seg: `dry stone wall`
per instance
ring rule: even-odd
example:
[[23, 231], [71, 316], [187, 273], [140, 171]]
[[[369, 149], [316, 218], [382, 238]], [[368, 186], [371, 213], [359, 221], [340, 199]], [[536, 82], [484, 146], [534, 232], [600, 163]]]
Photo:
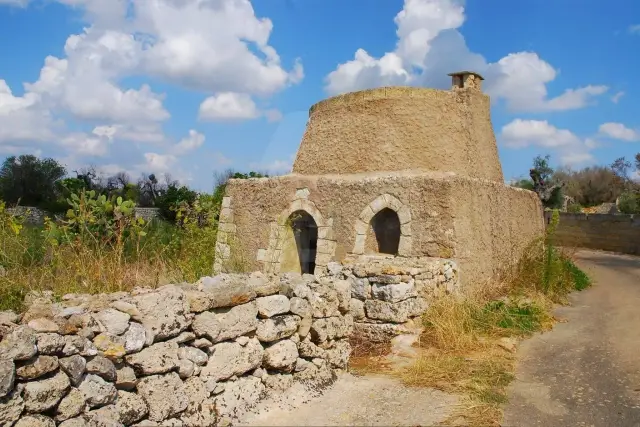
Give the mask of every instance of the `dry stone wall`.
[[157, 289], [135, 289], [131, 292], [95, 295], [70, 294], [58, 299], [45, 293], [29, 296], [26, 302], [28, 309], [20, 316], [10, 312], [0, 312], [0, 425], [17, 427], [144, 426], [214, 426], [231, 424], [264, 397], [281, 392], [298, 382], [314, 390], [320, 390], [335, 381], [337, 371], [347, 367], [353, 338], [381, 341], [412, 330], [412, 321], [426, 310], [430, 299], [439, 293], [455, 291], [458, 271], [452, 261], [438, 259], [370, 259], [330, 264], [317, 276], [287, 273], [276, 276], [259, 274], [227, 274], [203, 278], [195, 284], [168, 285]]

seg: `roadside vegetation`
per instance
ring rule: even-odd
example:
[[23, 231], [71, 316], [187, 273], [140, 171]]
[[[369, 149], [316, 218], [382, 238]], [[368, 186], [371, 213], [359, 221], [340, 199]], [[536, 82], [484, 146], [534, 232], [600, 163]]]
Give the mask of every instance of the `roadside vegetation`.
[[[51, 291], [57, 298], [67, 293], [99, 293], [129, 290], [137, 286], [154, 287], [169, 283], [190, 282], [212, 273], [218, 217], [226, 183], [229, 178], [246, 178], [264, 176], [258, 173], [243, 174], [229, 171], [213, 176], [216, 184], [212, 194], [196, 192], [167, 177], [161, 183], [154, 175], [144, 176], [135, 184], [123, 173], [107, 178], [99, 177], [92, 168], [76, 173], [76, 177], [66, 177], [66, 169], [51, 159], [40, 160], [31, 155], [7, 158], [0, 168], [0, 310], [10, 309], [21, 311], [25, 296], [31, 291]], [[50, 213], [42, 227], [27, 224], [26, 216], [7, 212], [7, 206], [39, 206]], [[162, 217], [149, 222], [135, 216], [135, 206], [158, 207]]]

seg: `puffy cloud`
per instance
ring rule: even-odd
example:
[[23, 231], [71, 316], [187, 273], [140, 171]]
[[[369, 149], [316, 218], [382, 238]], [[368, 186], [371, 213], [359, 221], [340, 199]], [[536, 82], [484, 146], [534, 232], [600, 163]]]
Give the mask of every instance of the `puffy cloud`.
[[557, 97], [549, 98], [546, 85], [557, 77], [557, 71], [534, 52], [511, 53], [494, 63], [488, 63], [482, 56], [469, 51], [464, 38], [458, 30], [465, 20], [463, 2], [454, 0], [405, 0], [403, 8], [395, 18], [398, 40], [395, 50], [377, 58], [373, 57], [363, 49], [357, 49], [354, 59], [338, 65], [326, 78], [325, 91], [334, 94], [387, 85], [414, 85], [444, 88], [450, 86], [450, 79], [446, 76], [449, 72], [467, 69], [481, 73], [487, 78], [487, 92], [496, 99], [505, 101], [509, 109], [516, 111], [530, 111], [534, 112], [567, 110], [585, 107], [596, 97], [607, 91], [607, 86], [593, 85], [567, 90]]
[[29, 142], [44, 142], [51, 139], [54, 134], [53, 129], [56, 125], [50, 113], [40, 105], [40, 100], [38, 95], [31, 93], [27, 93], [22, 96], [14, 96], [11, 90], [5, 80], [0, 79], [0, 144], [4, 145]]
[[199, 108], [199, 119], [204, 120], [215, 121], [252, 119], [258, 117], [260, 113], [250, 95], [246, 94], [229, 92], [224, 92], [207, 98], [202, 102]]
[[205, 136], [202, 134], [194, 130], [190, 130], [188, 136], [180, 140], [179, 142], [173, 149], [174, 154], [179, 155], [192, 151], [202, 146], [205, 140]]
[[624, 125], [620, 123], [609, 122], [602, 124], [599, 128], [599, 132], [601, 135], [615, 139], [632, 142], [640, 141], [640, 132], [636, 130], [628, 128]]
[[593, 157], [589, 151], [594, 147], [593, 140], [589, 139], [583, 140], [570, 131], [565, 129], [559, 129], [545, 121], [516, 119], [504, 126], [503, 126], [499, 135], [499, 140], [507, 147], [517, 149], [531, 146], [540, 147], [547, 149], [556, 149], [560, 155], [560, 159], [563, 164], [572, 165], [593, 161]]
[[611, 101], [616, 104], [618, 103], [621, 98], [625, 95], [625, 92], [623, 91], [619, 91], [611, 97]]

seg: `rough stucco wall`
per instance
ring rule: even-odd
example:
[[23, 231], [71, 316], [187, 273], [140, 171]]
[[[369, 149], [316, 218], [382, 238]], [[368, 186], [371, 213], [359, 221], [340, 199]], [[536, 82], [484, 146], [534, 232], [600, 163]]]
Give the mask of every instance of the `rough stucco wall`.
[[496, 183], [464, 180], [456, 180], [452, 183], [455, 202], [456, 258], [462, 267], [461, 276], [464, 283], [483, 281], [489, 279], [518, 259], [523, 249], [544, 232], [543, 208], [537, 196], [532, 192]]
[[381, 194], [390, 194], [411, 208], [411, 256], [450, 257], [458, 260], [465, 281], [487, 279], [500, 267], [514, 258], [514, 248], [521, 249], [544, 230], [542, 207], [533, 193], [505, 186], [499, 183], [470, 179], [449, 174], [406, 171], [392, 174], [365, 174], [334, 176], [312, 176], [290, 175], [268, 179], [231, 180], [226, 195], [230, 197], [236, 228], [236, 240], [232, 251], [240, 251], [248, 262], [247, 269], [261, 269], [262, 265], [257, 259], [258, 250], [269, 246], [269, 223], [275, 220], [294, 200], [297, 188], [309, 188], [308, 200], [312, 201], [325, 219], [333, 218], [333, 235], [336, 241], [336, 249], [332, 260], [341, 260], [353, 250], [356, 235], [355, 224], [362, 211]]
[[446, 172], [451, 171], [463, 176], [488, 179], [503, 182], [503, 177], [490, 120], [489, 97], [474, 89], [450, 91], [404, 87], [393, 87], [356, 92], [327, 99], [310, 108], [310, 118], [293, 167], [293, 173], [312, 175], [417, 169]]
[[632, 215], [592, 214], [582, 214], [560, 213], [560, 221], [556, 230], [555, 238], [558, 245], [570, 247], [579, 247], [640, 255], [640, 218]]

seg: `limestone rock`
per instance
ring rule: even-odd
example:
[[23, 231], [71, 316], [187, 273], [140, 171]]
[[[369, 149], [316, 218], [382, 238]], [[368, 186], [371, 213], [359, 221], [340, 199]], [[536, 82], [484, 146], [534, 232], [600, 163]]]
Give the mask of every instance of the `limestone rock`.
[[14, 424], [14, 427], [55, 427], [55, 421], [49, 417], [42, 415], [28, 415], [23, 417]]
[[125, 345], [126, 341], [124, 337], [115, 336], [115, 335], [105, 332], [98, 335], [93, 339], [93, 343], [96, 347], [105, 357], [112, 358], [118, 358], [123, 357], [126, 353]]
[[267, 368], [278, 369], [290, 369], [298, 358], [298, 351], [296, 343], [290, 340], [285, 339], [269, 346], [264, 350], [263, 363]]
[[152, 332], [156, 340], [162, 340], [176, 336], [190, 325], [186, 315], [190, 311], [189, 304], [183, 291], [177, 287], [172, 285], [168, 285], [150, 293], [139, 295], [132, 298], [142, 317], [141, 323]]
[[139, 421], [147, 415], [148, 409], [146, 404], [142, 397], [139, 396], [134, 393], [123, 391], [118, 391], [117, 395], [117, 399], [115, 403], [115, 409], [119, 417], [120, 422], [127, 426]]
[[270, 389], [276, 391], [281, 392], [286, 390], [292, 386], [294, 381], [293, 375], [289, 374], [272, 374], [266, 376], [264, 383], [267, 389]]
[[298, 351], [300, 356], [308, 358], [325, 358], [325, 350], [319, 347], [310, 341], [303, 341], [298, 344]]
[[178, 344], [182, 344], [191, 341], [195, 340], [196, 336], [193, 332], [185, 331], [184, 331], [174, 338], [173, 338], [168, 341], [174, 342]]
[[311, 316], [312, 312], [310, 303], [306, 300], [302, 298], [297, 297], [293, 297], [290, 301], [290, 311], [295, 314], [303, 318]]
[[216, 411], [220, 420], [225, 418], [238, 417], [244, 413], [258, 402], [264, 394], [265, 388], [260, 379], [252, 376], [240, 378], [236, 381], [231, 382], [226, 385], [224, 392], [214, 398], [214, 402]]
[[349, 311], [351, 296], [351, 283], [346, 280], [336, 280], [333, 284], [335, 290], [336, 290], [339, 306], [339, 310], [344, 313]]
[[96, 319], [105, 327], [106, 331], [114, 335], [121, 335], [128, 329], [129, 325], [130, 315], [117, 310], [112, 308], [108, 308], [99, 312], [95, 315]]
[[411, 282], [385, 285], [376, 283], [372, 286], [372, 295], [377, 299], [393, 303], [403, 301], [409, 298], [417, 296], [417, 294], [413, 280]]
[[193, 362], [198, 365], [205, 365], [208, 359], [208, 355], [203, 351], [196, 348], [190, 347], [182, 347], [178, 349], [178, 355], [179, 359], [184, 359], [189, 360]]
[[124, 346], [126, 353], [132, 353], [140, 351], [144, 346], [146, 342], [146, 334], [144, 326], [138, 323], [133, 322], [129, 324], [129, 327], [123, 336], [124, 340]]
[[261, 319], [257, 328], [256, 335], [260, 341], [267, 342], [276, 341], [291, 336], [297, 331], [300, 319], [298, 316], [292, 315], [281, 315], [266, 319]]
[[119, 420], [119, 415], [115, 409], [115, 405], [111, 404], [95, 409], [91, 410], [87, 412], [86, 417], [89, 421], [89, 425], [92, 427], [125, 427]]
[[[301, 382], [311, 389], [316, 390], [321, 390], [329, 386], [335, 382], [337, 378], [336, 373], [326, 364], [319, 367], [312, 363], [311, 363], [307, 369], [293, 374], [295, 380]], [[317, 359], [320, 360], [324, 362], [324, 359]]]
[[253, 331], [257, 329], [258, 323], [257, 317], [258, 311], [255, 302], [248, 303], [225, 309], [216, 310], [216, 317], [220, 325], [220, 334], [212, 341], [219, 342], [229, 340]]
[[130, 390], [135, 388], [137, 384], [137, 378], [132, 367], [124, 366], [116, 371], [116, 388], [124, 390]]
[[154, 375], [143, 378], [139, 382], [137, 388], [139, 394], [147, 404], [149, 411], [149, 419], [153, 421], [162, 421], [172, 417], [183, 411], [187, 408], [189, 401], [184, 384], [180, 379], [177, 373], [173, 372], [165, 375]]
[[318, 318], [336, 316], [340, 315], [339, 308], [339, 302], [337, 293], [334, 287], [328, 284], [318, 284], [313, 287], [311, 294], [308, 299], [311, 305], [313, 317]]
[[27, 360], [31, 358], [36, 354], [37, 350], [36, 344], [37, 338], [34, 330], [27, 326], [22, 326], [22, 325], [13, 329], [9, 334], [5, 335], [0, 344], [0, 358], [15, 360]]
[[59, 371], [57, 374], [50, 378], [29, 382], [25, 384], [23, 395], [25, 403], [25, 410], [30, 413], [37, 413], [44, 412], [54, 407], [62, 398], [66, 393], [70, 386], [70, 381], [66, 374]]
[[5, 396], [0, 398], [0, 426], [10, 426], [19, 418], [25, 407], [25, 403], [19, 391], [18, 390], [14, 390]]
[[327, 264], [326, 268], [329, 275], [338, 277], [339, 276], [340, 276], [343, 270], [343, 267], [340, 263], [332, 261]]
[[333, 347], [329, 349], [325, 350], [325, 353], [327, 361], [332, 367], [336, 368], [345, 369], [347, 366], [352, 349], [348, 341], [342, 340], [334, 343]]
[[411, 298], [397, 303], [393, 303], [377, 300], [367, 300], [365, 303], [365, 309], [367, 316], [372, 319], [380, 320], [397, 323], [403, 323], [410, 319], [423, 313], [427, 309], [427, 305], [424, 299], [420, 298]]
[[138, 309], [135, 305], [125, 301], [120, 300], [116, 300], [110, 304], [110, 307], [121, 312], [129, 315], [132, 320], [138, 321], [142, 321], [142, 315]]
[[0, 398], [2, 398], [9, 394], [9, 393], [13, 388], [16, 373], [15, 372], [15, 367], [13, 361], [8, 359], [0, 359]]
[[394, 337], [401, 334], [409, 333], [409, 330], [402, 324], [390, 324], [386, 323], [380, 324], [364, 323], [356, 322], [354, 325], [354, 329], [353, 336], [357, 337], [365, 341], [369, 341], [375, 343], [381, 343], [390, 341]]
[[40, 333], [51, 332], [58, 332], [59, 328], [57, 324], [53, 320], [46, 318], [38, 318], [29, 321], [27, 325], [36, 332]]
[[19, 315], [14, 312], [10, 310], [6, 310], [4, 311], [0, 311], [0, 325], [10, 325], [17, 324], [19, 320]]
[[312, 325], [313, 323], [313, 319], [311, 315], [308, 315], [308, 316], [301, 319], [298, 326], [297, 335], [302, 338], [306, 337], [309, 333]]
[[58, 368], [58, 358], [54, 356], [49, 356], [44, 355], [40, 356], [35, 356], [27, 361], [23, 362], [22, 366], [18, 367], [16, 370], [16, 377], [21, 380], [26, 381], [33, 380], [54, 371]]
[[86, 368], [86, 360], [82, 356], [76, 355], [60, 359], [59, 360], [59, 364], [61, 368], [68, 376], [70, 380], [72, 385], [78, 385], [81, 381]]
[[279, 314], [283, 314], [289, 312], [290, 308], [290, 301], [286, 296], [282, 295], [272, 295], [270, 296], [262, 297], [256, 299], [257, 310], [258, 314], [261, 318], [267, 318], [272, 317]]
[[197, 348], [207, 348], [213, 345], [213, 343], [209, 340], [205, 338], [198, 338], [193, 341], [190, 345]]
[[113, 402], [116, 398], [117, 394], [117, 390], [113, 384], [107, 382], [97, 375], [91, 374], [87, 374], [82, 381], [78, 388], [82, 392], [89, 407], [93, 408], [103, 406]]
[[37, 347], [39, 354], [48, 355], [55, 355], [61, 352], [65, 345], [65, 339], [60, 335], [56, 333], [42, 333], [37, 335]]
[[279, 293], [280, 288], [280, 284], [274, 281], [270, 281], [260, 272], [252, 272], [247, 281], [248, 286], [255, 291], [258, 297], [262, 297], [271, 295]]
[[79, 416], [62, 422], [58, 427], [96, 427], [95, 423], [94, 425], [90, 424], [88, 420], [83, 416]]
[[56, 409], [56, 414], [55, 419], [59, 422], [67, 420], [76, 416], [83, 412], [86, 406], [86, 402], [84, 394], [76, 388], [71, 388], [68, 394], [61, 400]]
[[86, 364], [86, 371], [91, 374], [95, 374], [110, 382], [115, 382], [117, 377], [115, 365], [108, 359], [104, 357], [100, 356], [96, 356]]
[[125, 356], [126, 362], [133, 367], [136, 374], [145, 375], [159, 374], [171, 371], [178, 366], [178, 344], [169, 342], [162, 342], [153, 345], [137, 353]]
[[192, 325], [192, 329], [198, 337], [207, 337], [210, 341], [215, 341], [220, 333], [221, 327], [220, 323], [215, 313], [209, 312], [205, 312], [197, 315], [194, 320]]
[[184, 359], [180, 359], [177, 364], [178, 366], [178, 373], [181, 379], [186, 379], [190, 377], [194, 374], [195, 369], [195, 365], [192, 361]]
[[331, 339], [341, 338], [350, 335], [353, 329], [353, 318], [350, 314], [340, 317], [333, 317], [318, 319], [314, 319], [311, 329], [311, 337], [316, 342], [322, 342]]
[[358, 299], [352, 298], [350, 304], [350, 312], [356, 321], [357, 320], [364, 319], [366, 316], [364, 306], [364, 302]]
[[352, 297], [363, 301], [371, 298], [371, 286], [367, 278], [351, 278], [351, 293]]
[[241, 275], [221, 274], [214, 277], [202, 277], [196, 284], [198, 291], [188, 291], [187, 294], [192, 311], [196, 312], [200, 312], [213, 309], [213, 308], [228, 307], [246, 303], [254, 299], [257, 295], [256, 291], [249, 285], [245, 276]]
[[86, 338], [74, 335], [68, 335], [64, 337], [65, 341], [65, 345], [62, 350], [61, 354], [65, 356], [70, 356], [76, 354], [80, 354], [84, 356], [92, 356], [98, 353], [96, 346], [94, 346], [92, 342], [87, 339]]
[[234, 342], [224, 342], [214, 345], [211, 349], [211, 354], [207, 363], [203, 368], [200, 375], [202, 377], [210, 377], [217, 381], [229, 378], [235, 375], [240, 375], [248, 371], [259, 367], [262, 361], [264, 349], [257, 339], [253, 338], [244, 346]]
[[186, 380], [184, 383], [186, 393], [189, 399], [188, 405], [184, 412], [180, 415], [180, 419], [186, 427], [211, 427], [215, 426], [216, 418], [214, 403], [208, 398], [209, 392], [206, 385], [197, 377], [193, 377]]

